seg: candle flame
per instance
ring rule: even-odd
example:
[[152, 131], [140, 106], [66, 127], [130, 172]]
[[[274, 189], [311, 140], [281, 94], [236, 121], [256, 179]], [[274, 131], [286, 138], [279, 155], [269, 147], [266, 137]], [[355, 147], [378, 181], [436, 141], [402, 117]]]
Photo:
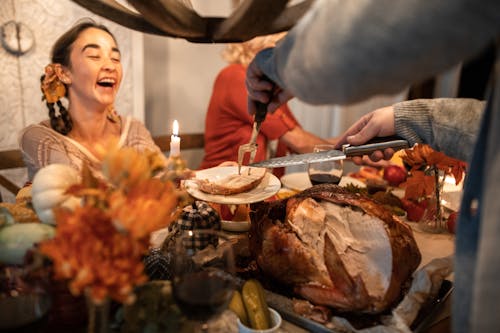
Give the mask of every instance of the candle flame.
[[172, 126], [172, 133], [174, 136], [178, 136], [179, 134], [179, 124], [177, 120], [174, 120]]

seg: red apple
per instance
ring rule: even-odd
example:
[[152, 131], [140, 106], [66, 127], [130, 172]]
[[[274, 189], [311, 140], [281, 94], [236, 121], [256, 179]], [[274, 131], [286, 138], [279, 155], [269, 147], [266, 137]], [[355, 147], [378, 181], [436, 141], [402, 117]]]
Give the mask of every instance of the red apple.
[[406, 199], [401, 199], [402, 204], [404, 209], [407, 213], [407, 218], [409, 221], [418, 222], [423, 218], [426, 209], [423, 204], [418, 204], [410, 200]]
[[456, 232], [456, 226], [458, 215], [458, 213], [456, 212], [452, 212], [449, 216], [447, 220], [447, 227], [449, 232], [454, 233]]
[[407, 173], [406, 169], [400, 166], [396, 165], [391, 165], [384, 168], [384, 172], [383, 177], [391, 186], [397, 186], [406, 180], [407, 174]]

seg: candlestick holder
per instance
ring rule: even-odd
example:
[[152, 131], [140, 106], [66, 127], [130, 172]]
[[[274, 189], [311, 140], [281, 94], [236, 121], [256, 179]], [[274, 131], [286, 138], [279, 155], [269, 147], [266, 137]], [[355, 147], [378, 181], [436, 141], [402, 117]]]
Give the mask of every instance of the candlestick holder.
[[177, 155], [173, 156], [169, 156], [168, 161], [166, 175], [167, 179], [169, 179], [173, 181], [176, 185], [178, 188], [180, 185], [180, 181], [184, 178], [187, 167], [186, 160], [182, 159], [180, 155]]

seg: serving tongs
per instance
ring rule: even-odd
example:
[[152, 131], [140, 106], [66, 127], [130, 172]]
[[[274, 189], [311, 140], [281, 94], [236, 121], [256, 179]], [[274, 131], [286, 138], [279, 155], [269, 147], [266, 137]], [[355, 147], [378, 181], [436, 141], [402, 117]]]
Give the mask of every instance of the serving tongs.
[[[256, 112], [254, 116], [254, 120], [252, 132], [251, 137], [249, 142], [245, 144], [239, 146], [238, 153], [238, 174], [241, 175], [241, 167], [245, 156], [248, 152], [250, 154], [249, 159], [249, 164], [252, 164], [255, 158], [256, 152], [257, 152], [258, 144], [256, 143], [258, 134], [260, 130], [261, 125], [265, 118], [267, 114], [267, 104], [255, 101], [256, 107]], [[248, 174], [250, 174], [250, 168], [248, 168]]]

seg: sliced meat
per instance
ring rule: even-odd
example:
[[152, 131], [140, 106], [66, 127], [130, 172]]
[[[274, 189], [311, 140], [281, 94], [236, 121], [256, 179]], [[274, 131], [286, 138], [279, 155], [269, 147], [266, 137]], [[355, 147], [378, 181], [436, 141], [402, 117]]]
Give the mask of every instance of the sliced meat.
[[248, 172], [248, 167], [242, 167], [241, 174], [235, 173], [216, 180], [200, 179], [196, 179], [196, 181], [200, 190], [206, 193], [220, 195], [232, 195], [252, 190], [260, 184], [264, 178], [267, 172], [265, 168], [256, 168], [254, 167], [250, 168], [250, 172]]
[[379, 313], [390, 307], [400, 296], [404, 286], [420, 263], [421, 256], [410, 228], [394, 216], [379, 203], [359, 194], [350, 193], [335, 185], [319, 185], [302, 192], [294, 197], [271, 203], [260, 203], [252, 206], [252, 227], [250, 233], [250, 248], [260, 268], [267, 274], [293, 288], [297, 294], [317, 305], [325, 305], [344, 311], [356, 311], [370, 313]]

